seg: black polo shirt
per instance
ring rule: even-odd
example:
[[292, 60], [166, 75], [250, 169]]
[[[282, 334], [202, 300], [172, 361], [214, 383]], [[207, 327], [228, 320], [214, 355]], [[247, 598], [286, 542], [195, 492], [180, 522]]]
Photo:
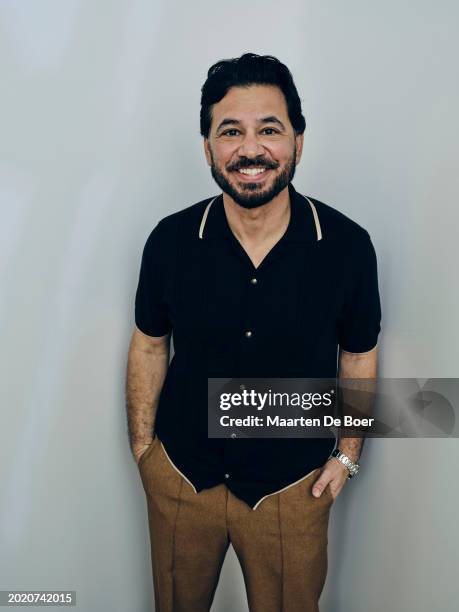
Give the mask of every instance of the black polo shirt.
[[375, 251], [367, 231], [339, 211], [316, 199], [299, 194], [290, 182], [288, 187], [291, 211], [289, 224], [285, 233], [256, 268], [228, 225], [222, 194], [199, 202], [163, 218], [151, 232], [144, 247], [135, 302], [135, 323], [144, 334], [157, 337], [172, 332], [174, 352], [160, 396], [156, 415], [155, 432], [176, 468], [198, 492], [223, 482], [238, 497], [254, 508], [265, 497], [295, 482], [325, 463], [336, 444], [335, 438], [254, 439], [243, 438], [211, 439], [207, 431], [207, 378], [253, 377], [332, 378], [337, 376], [338, 345], [349, 352], [366, 352], [376, 346], [380, 327], [381, 314]]

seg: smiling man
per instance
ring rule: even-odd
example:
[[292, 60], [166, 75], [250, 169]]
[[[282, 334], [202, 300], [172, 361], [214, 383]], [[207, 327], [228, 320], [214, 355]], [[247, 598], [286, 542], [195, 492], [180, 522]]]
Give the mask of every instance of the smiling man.
[[[215, 127], [210, 137], [205, 138], [204, 142], [206, 155], [213, 177], [229, 200], [245, 208], [257, 208], [270, 202], [285, 189], [294, 176], [295, 167], [301, 155], [304, 133], [299, 134], [296, 138], [288, 117], [285, 99], [281, 90], [277, 86], [261, 85], [253, 85], [244, 88], [240, 87], [231, 89], [220, 103], [214, 118], [215, 124], [217, 115], [222, 118]], [[268, 114], [273, 109], [277, 109], [277, 114]], [[285, 124], [279, 118], [283, 117]]]
[[[301, 195], [291, 183], [302, 154], [305, 126], [300, 99], [288, 68], [274, 57], [249, 54], [212, 65], [202, 91], [200, 124], [206, 159], [221, 193], [191, 205], [160, 220], [147, 239], [143, 252], [135, 303], [135, 327], [128, 356], [127, 411], [130, 440], [147, 498], [156, 610], [162, 612], [202, 612], [210, 610], [226, 551], [231, 543], [242, 566], [250, 612], [316, 612], [327, 573], [327, 536], [330, 508], [345, 483], [358, 471], [361, 439], [346, 438], [249, 439], [233, 435], [226, 440], [207, 437], [207, 379], [244, 377], [303, 378], [376, 378], [377, 345], [381, 316], [375, 252], [368, 232], [338, 210], [314, 198]], [[169, 363], [171, 333], [175, 351]]]

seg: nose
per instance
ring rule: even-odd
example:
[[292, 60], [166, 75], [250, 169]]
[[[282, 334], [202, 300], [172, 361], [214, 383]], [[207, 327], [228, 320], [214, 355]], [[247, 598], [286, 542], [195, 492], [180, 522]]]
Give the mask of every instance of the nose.
[[257, 135], [247, 132], [244, 137], [243, 140], [238, 149], [239, 156], [245, 156], [243, 157], [253, 158], [264, 154], [264, 149], [258, 140]]

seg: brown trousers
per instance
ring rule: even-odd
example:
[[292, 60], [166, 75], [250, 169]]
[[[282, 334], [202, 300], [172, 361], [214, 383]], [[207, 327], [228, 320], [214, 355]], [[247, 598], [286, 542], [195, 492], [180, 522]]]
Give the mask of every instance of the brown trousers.
[[139, 469], [147, 500], [156, 612], [209, 612], [213, 600], [226, 552], [231, 543], [240, 562], [246, 587], [249, 608], [251, 612], [319, 612], [318, 601], [324, 585], [327, 571], [328, 520], [333, 498], [328, 486], [319, 499], [313, 496], [311, 490], [320, 468], [296, 483], [263, 499], [255, 510], [231, 493], [224, 483], [197, 493], [171, 462], [160, 440], [156, 437], [139, 462]]

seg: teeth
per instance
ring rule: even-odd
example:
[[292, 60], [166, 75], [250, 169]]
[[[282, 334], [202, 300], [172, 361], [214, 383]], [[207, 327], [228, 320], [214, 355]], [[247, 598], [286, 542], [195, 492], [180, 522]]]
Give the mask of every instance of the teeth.
[[247, 168], [243, 169], [240, 169], [239, 172], [249, 175], [255, 175], [261, 173], [265, 171], [265, 168]]

